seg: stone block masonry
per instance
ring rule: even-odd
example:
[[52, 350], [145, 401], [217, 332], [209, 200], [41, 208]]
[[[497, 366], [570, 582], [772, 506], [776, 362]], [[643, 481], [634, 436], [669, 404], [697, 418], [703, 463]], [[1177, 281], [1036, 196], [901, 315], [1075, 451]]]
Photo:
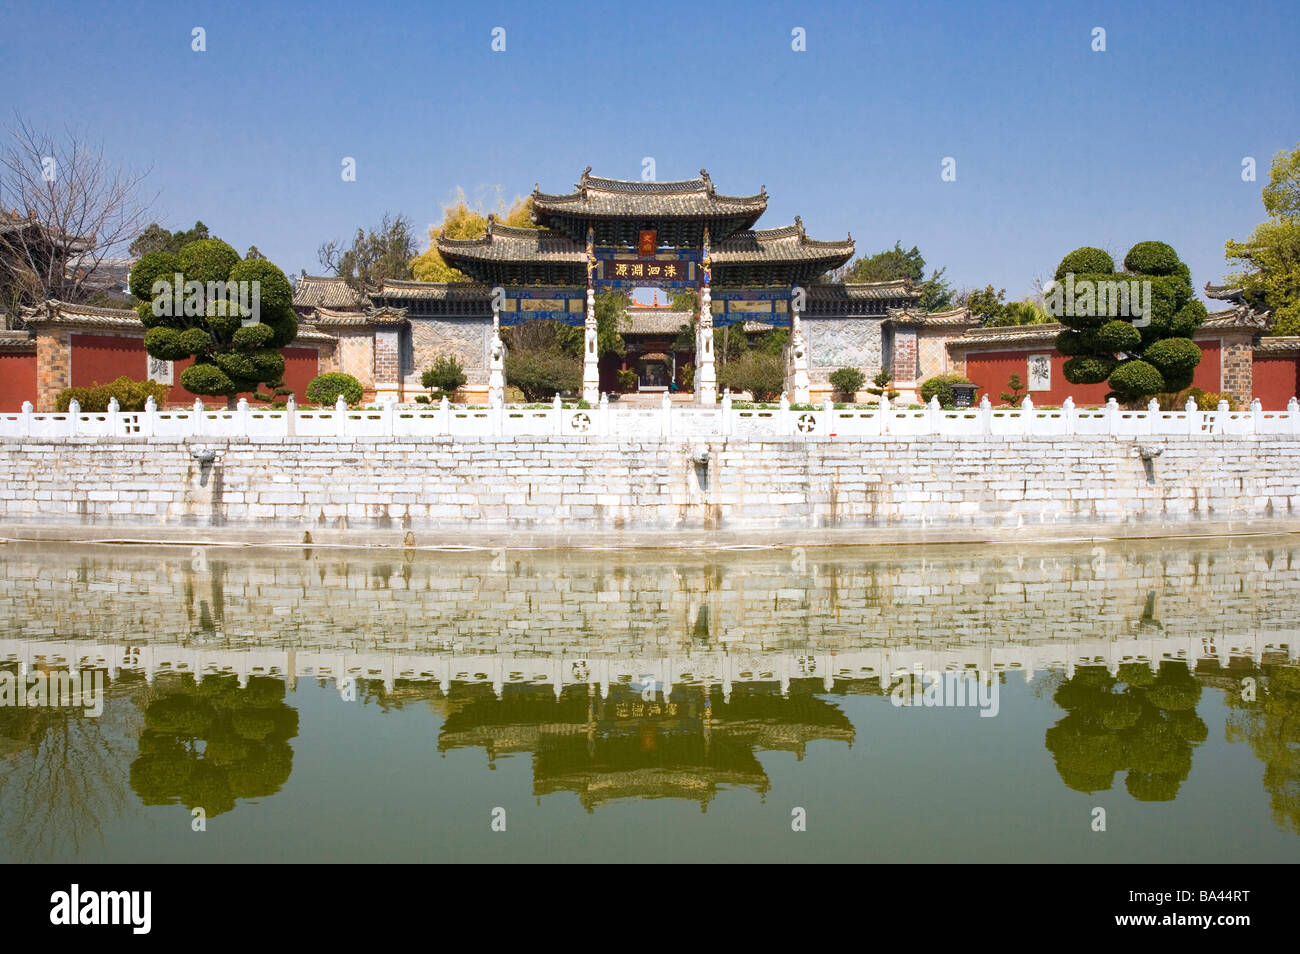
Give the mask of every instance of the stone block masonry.
[[404, 438], [334, 440], [330, 438], [169, 440], [105, 438], [0, 441], [0, 525], [86, 528], [105, 534], [158, 527], [245, 530], [251, 543], [264, 531], [412, 532], [455, 544], [475, 532], [659, 536], [666, 543], [674, 530], [699, 534], [752, 533], [773, 543], [772, 530], [812, 531], [1087, 527], [1105, 525], [1186, 526], [1212, 520], [1282, 521], [1300, 517], [1300, 437], [1114, 439], [1091, 436], [1002, 439], [886, 438], [634, 442], [587, 437], [490, 439]]

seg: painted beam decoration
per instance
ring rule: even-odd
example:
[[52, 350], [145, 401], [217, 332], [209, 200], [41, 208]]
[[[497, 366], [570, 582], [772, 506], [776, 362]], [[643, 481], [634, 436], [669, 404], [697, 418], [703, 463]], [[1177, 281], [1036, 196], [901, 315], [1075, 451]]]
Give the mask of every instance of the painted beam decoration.
[[575, 326], [583, 326], [585, 322], [585, 290], [570, 288], [547, 288], [511, 286], [503, 286], [504, 297], [500, 314], [500, 325], [513, 326], [536, 320], [552, 320]]
[[788, 287], [760, 290], [721, 289], [713, 286], [710, 305], [715, 328], [747, 321], [755, 321], [782, 327], [789, 327], [791, 323], [789, 305], [791, 291]]

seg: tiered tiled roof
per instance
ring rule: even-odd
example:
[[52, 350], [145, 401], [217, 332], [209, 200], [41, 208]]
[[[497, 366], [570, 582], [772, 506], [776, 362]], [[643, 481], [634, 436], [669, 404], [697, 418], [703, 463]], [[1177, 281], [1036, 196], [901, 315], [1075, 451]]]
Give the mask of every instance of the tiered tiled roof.
[[584, 243], [587, 226], [595, 228], [597, 243], [634, 245], [638, 229], [657, 228], [661, 244], [681, 247], [700, 246], [704, 226], [709, 226], [713, 240], [720, 241], [739, 229], [752, 227], [767, 207], [766, 189], [752, 196], [729, 196], [717, 192], [705, 169], [697, 179], [662, 182], [610, 179], [592, 176], [587, 166], [571, 194], [544, 194], [535, 187], [532, 197], [534, 222], [567, 234], [576, 241]]
[[804, 230], [801, 219], [797, 217], [792, 225], [776, 229], [739, 231], [716, 245], [711, 251], [714, 283], [734, 286], [772, 284], [776, 280], [790, 284], [810, 283], [824, 273], [845, 264], [854, 254], [854, 245], [851, 235], [844, 240], [824, 241], [809, 239]]
[[437, 240], [438, 252], [447, 264], [481, 281], [506, 284], [524, 284], [541, 283], [571, 285], [585, 284], [586, 247], [563, 233], [549, 229], [516, 228], [500, 224], [490, 214], [485, 234], [475, 239], [452, 239], [439, 236]]

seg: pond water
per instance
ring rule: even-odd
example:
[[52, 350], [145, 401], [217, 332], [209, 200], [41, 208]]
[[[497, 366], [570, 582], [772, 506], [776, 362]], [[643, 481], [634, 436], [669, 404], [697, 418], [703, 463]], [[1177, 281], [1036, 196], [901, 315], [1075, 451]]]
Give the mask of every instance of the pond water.
[[1156, 862], [1293, 861], [1300, 856], [1300, 542], [1281, 537], [1077, 547], [754, 550], [711, 553], [454, 549], [392, 552], [11, 544], [0, 547], [0, 859], [7, 861], [689, 861], [750, 860]]

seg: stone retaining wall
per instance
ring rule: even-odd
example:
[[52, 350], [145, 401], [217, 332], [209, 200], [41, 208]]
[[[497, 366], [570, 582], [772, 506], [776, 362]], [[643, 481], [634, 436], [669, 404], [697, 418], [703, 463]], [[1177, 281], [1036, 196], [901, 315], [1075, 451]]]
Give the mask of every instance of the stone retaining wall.
[[875, 439], [628, 442], [597, 438], [536, 438], [456, 440], [450, 438], [201, 440], [83, 438], [0, 442], [0, 523], [73, 525], [98, 528], [155, 526], [460, 532], [473, 530], [637, 532], [936, 527], [1031, 527], [1300, 517], [1300, 439], [1288, 437], [1213, 439], [1154, 437], [1142, 441], [1109, 438]]

